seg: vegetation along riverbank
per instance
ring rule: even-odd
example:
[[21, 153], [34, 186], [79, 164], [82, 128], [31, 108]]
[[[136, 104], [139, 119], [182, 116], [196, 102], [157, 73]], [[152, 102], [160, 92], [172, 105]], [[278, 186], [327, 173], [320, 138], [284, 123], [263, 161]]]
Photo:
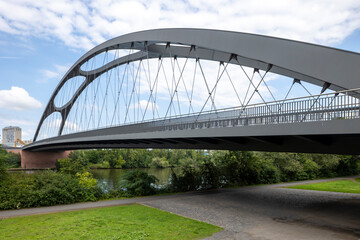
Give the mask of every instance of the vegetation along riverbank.
[[[263, 184], [342, 176], [356, 175], [360, 173], [360, 165], [359, 156], [326, 155], [322, 154], [277, 153], [232, 151], [172, 150], [145, 149], [115, 149], [111, 150], [86, 150], [74, 151], [68, 158], [58, 160], [56, 170], [41, 171], [30, 174], [19, 172], [8, 173], [7, 169], [16, 165], [16, 156], [0, 151], [0, 210], [31, 207], [48, 206], [62, 204], [118, 198], [177, 192], [259, 184]], [[105, 186], [95, 180], [89, 171], [90, 167], [99, 168], [177, 168], [171, 175], [168, 184], [159, 184], [156, 177], [142, 171], [136, 170], [127, 172], [115, 186]]]

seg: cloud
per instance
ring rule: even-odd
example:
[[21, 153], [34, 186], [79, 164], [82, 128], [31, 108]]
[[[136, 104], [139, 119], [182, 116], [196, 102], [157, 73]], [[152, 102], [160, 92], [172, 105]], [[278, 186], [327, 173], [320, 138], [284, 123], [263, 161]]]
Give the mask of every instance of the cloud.
[[32, 121], [18, 119], [14, 119], [2, 117], [0, 115], [0, 121], [2, 125], [7, 126], [34, 126], [34, 122]]
[[5, 109], [21, 111], [34, 109], [41, 108], [42, 104], [37, 100], [29, 95], [29, 93], [24, 89], [19, 87], [13, 86], [12, 86], [10, 90], [0, 90], [0, 108], [5, 108]]
[[6, 56], [0, 56], [0, 59], [14, 60], [15, 59], [22, 59], [20, 57], [16, 57]]
[[212, 28], [263, 34], [323, 44], [333, 44], [338, 43], [360, 26], [360, 2], [356, 0], [345, 0], [339, 1], [327, 0], [319, 1], [303, 0], [285, 1], [281, 0], [265, 1], [259, 0], [247, 1], [243, 0], [235, 1], [228, 0], [210, 1], [201, 0], [185, 1], [178, 0], [174, 1], [156, 0], [151, 1], [143, 0], [124, 1], [96, 0], [89, 1], [81, 0], [71, 0], [57, 1], [47, 0], [41, 1], [19, 0], [10, 1], [0, 0], [0, 31], [16, 35], [58, 39], [68, 46], [87, 50], [106, 40], [126, 33], [153, 28], [182, 27]]
[[46, 83], [50, 80], [53, 79], [60, 80], [66, 72], [70, 67], [70, 65], [61, 65], [55, 64], [52, 70], [44, 69], [39, 71], [42, 73], [42, 78], [37, 80], [38, 83]]
[[32, 140], [34, 134], [34, 130], [32, 129], [28, 129], [30, 130], [22, 130], [22, 139], [25, 140]]

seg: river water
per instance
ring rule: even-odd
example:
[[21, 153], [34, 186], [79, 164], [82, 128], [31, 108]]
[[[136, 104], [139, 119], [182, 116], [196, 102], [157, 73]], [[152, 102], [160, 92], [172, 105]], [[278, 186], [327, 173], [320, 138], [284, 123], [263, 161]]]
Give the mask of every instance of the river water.
[[[126, 172], [134, 170], [140, 170], [152, 175], [153, 175], [159, 180], [157, 183], [158, 186], [167, 184], [168, 183], [171, 176], [171, 169], [169, 168], [158, 169], [156, 168], [145, 168], [141, 169], [93, 169], [90, 171], [93, 175], [94, 178], [101, 184], [108, 188], [114, 188], [114, 186], [117, 186], [122, 177]], [[174, 169], [175, 173], [179, 173], [180, 169]]]

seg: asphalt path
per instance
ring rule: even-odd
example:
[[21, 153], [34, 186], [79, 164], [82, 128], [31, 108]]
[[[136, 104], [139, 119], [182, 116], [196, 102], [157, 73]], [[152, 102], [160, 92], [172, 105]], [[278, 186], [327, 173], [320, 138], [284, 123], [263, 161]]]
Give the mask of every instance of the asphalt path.
[[6, 218], [27, 215], [101, 207], [111, 206], [135, 203], [146, 205], [223, 227], [224, 231], [215, 234], [207, 239], [240, 239], [244, 240], [273, 239], [317, 239], [321, 240], [344, 239], [360, 240], [360, 194], [339, 193], [301, 190], [282, 188], [286, 186], [305, 183], [320, 182], [329, 180], [317, 180], [293, 183], [268, 185], [185, 193], [169, 195], [96, 202], [37, 208], [4, 211], [0, 211], [0, 218]]

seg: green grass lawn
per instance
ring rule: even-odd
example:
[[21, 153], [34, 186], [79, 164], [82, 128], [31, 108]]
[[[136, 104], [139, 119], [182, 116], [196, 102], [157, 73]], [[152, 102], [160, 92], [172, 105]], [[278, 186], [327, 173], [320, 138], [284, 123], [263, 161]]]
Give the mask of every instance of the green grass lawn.
[[337, 192], [352, 193], [360, 193], [360, 181], [359, 183], [353, 182], [349, 180], [337, 180], [335, 181], [318, 183], [310, 184], [298, 185], [289, 187], [287, 188], [300, 189], [308, 190], [327, 191]]
[[124, 206], [109, 207], [57, 213], [19, 217], [7, 219], [0, 219], [0, 239], [67, 239], [82, 239], [86, 240], [91, 239], [127, 239], [131, 240], [142, 239], [199, 239], [210, 236], [214, 233], [222, 230], [222, 228], [213, 225], [183, 217], [153, 208], [140, 205], [126, 205]]
[[356, 178], [355, 180], [359, 182], [360, 182], [360, 178]]

